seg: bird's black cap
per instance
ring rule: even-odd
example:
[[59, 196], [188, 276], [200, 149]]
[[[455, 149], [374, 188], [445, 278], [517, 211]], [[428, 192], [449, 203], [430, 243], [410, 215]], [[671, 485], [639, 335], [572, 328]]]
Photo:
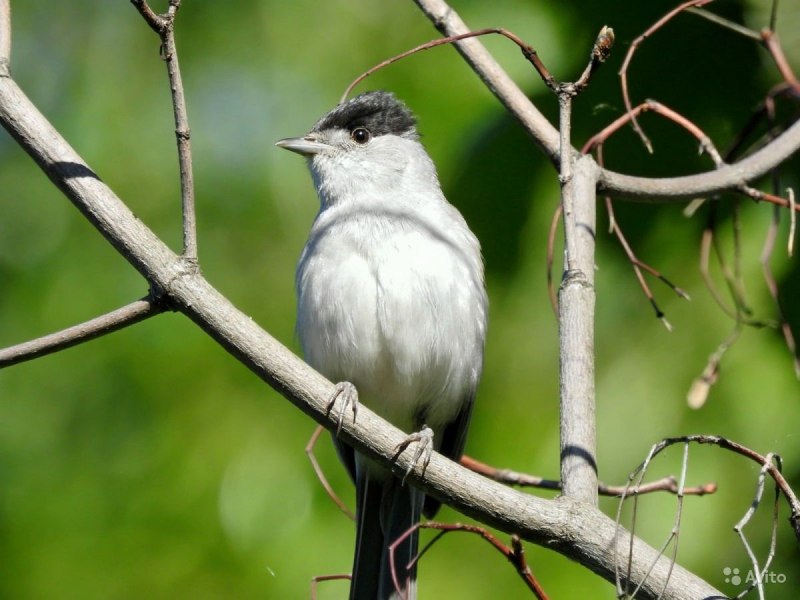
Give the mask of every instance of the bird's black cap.
[[373, 136], [391, 134], [401, 136], [416, 136], [416, 120], [409, 108], [395, 97], [392, 93], [380, 90], [363, 93], [336, 107], [320, 119], [312, 129], [313, 133], [334, 128], [339, 128], [351, 131], [359, 127], [363, 127], [369, 130]]

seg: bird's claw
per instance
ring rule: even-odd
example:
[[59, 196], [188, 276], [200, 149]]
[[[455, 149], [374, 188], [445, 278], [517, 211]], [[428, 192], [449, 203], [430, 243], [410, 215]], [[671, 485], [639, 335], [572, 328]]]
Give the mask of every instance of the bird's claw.
[[412, 443], [417, 442], [417, 447], [415, 453], [402, 479], [403, 485], [406, 478], [415, 466], [419, 464], [422, 457], [421, 468], [421, 474], [423, 476], [431, 459], [434, 446], [434, 434], [433, 430], [424, 424], [421, 430], [409, 435], [395, 447], [395, 459]]
[[343, 381], [335, 384], [334, 390], [327, 404], [326, 413], [329, 416], [338, 399], [341, 397], [342, 403], [337, 423], [336, 436], [340, 433], [348, 406], [351, 408], [353, 415], [353, 422], [355, 422], [359, 403], [357, 390], [353, 384], [347, 381]]

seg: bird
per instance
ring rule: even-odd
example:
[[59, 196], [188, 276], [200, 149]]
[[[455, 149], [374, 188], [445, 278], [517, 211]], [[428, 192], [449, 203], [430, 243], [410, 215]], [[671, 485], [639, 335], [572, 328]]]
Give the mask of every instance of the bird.
[[[297, 314], [296, 329], [306, 362], [337, 384], [332, 402], [342, 401], [341, 416], [350, 403], [354, 419], [359, 402], [410, 435], [407, 441], [426, 443], [456, 462], [462, 455], [483, 365], [488, 306], [480, 244], [457, 209], [443, 195], [435, 165], [420, 141], [415, 115], [391, 91], [368, 91], [341, 103], [320, 118], [305, 136], [279, 140], [275, 145], [306, 157], [320, 206], [299, 259], [296, 274]], [[416, 524], [422, 514], [431, 519], [441, 504], [333, 436], [338, 454], [356, 486], [356, 541], [349, 599], [354, 600], [416, 598], [416, 565], [408, 567], [418, 552], [418, 535], [409, 535], [397, 548], [392, 569], [388, 547]]]

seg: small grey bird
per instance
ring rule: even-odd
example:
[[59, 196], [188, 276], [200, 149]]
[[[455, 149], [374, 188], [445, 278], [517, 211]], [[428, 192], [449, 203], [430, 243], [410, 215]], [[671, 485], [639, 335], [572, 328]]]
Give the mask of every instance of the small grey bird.
[[[459, 212], [443, 196], [434, 164], [420, 142], [413, 113], [391, 93], [373, 90], [339, 105], [322, 117], [305, 137], [280, 140], [277, 145], [307, 157], [321, 206], [298, 264], [296, 279], [298, 303], [297, 330], [307, 362], [331, 380], [341, 382], [336, 390], [345, 392], [342, 415], [348, 402], [361, 402], [406, 432], [432, 431], [434, 448], [455, 461], [461, 457], [482, 367], [488, 305], [479, 243]], [[336, 439], [338, 453], [356, 485], [357, 536], [350, 599], [381, 600], [397, 596], [390, 567], [388, 546], [418, 522], [421, 512], [432, 518], [440, 505]], [[416, 597], [416, 569], [406, 567], [417, 552], [417, 535], [410, 536], [395, 552], [395, 574], [406, 598]]]

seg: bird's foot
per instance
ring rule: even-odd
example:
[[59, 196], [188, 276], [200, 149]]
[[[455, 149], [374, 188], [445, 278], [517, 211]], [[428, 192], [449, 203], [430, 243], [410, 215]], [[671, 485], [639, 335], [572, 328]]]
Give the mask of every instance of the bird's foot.
[[395, 460], [411, 443], [417, 442], [417, 447], [415, 453], [403, 477], [402, 482], [404, 484], [406, 478], [413, 468], [420, 464], [421, 468], [421, 475], [424, 475], [426, 469], [430, 461], [434, 447], [434, 434], [433, 430], [424, 424], [421, 430], [411, 434], [396, 446], [394, 456]]
[[353, 384], [346, 381], [335, 383], [334, 391], [329, 400], [327, 405], [326, 414], [329, 416], [338, 399], [341, 397], [342, 401], [339, 413], [336, 435], [338, 435], [341, 430], [348, 405], [351, 409], [353, 414], [353, 422], [355, 422], [359, 402], [357, 390]]

